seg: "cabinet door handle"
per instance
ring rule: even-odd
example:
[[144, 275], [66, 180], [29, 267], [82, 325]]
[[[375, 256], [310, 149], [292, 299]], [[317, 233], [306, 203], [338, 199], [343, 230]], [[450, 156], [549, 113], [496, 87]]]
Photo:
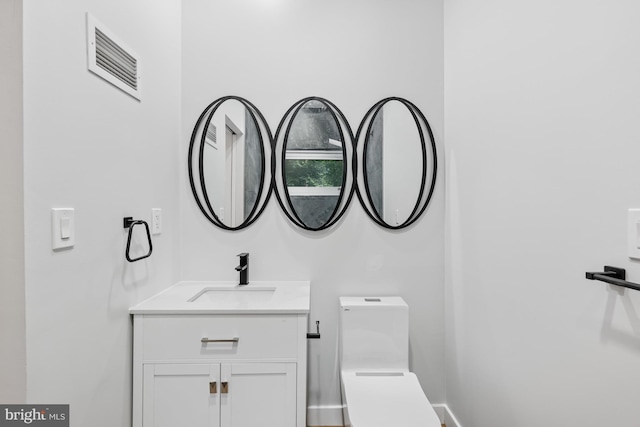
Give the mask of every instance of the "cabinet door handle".
[[210, 394], [216, 394], [217, 392], [217, 382], [214, 381], [209, 383], [209, 388]]
[[230, 342], [235, 343], [239, 342], [239, 337], [234, 337], [230, 339], [210, 339], [206, 337], [204, 337], [201, 339], [201, 343], [207, 343], [226, 342]]
[[226, 394], [228, 393], [229, 387], [228, 382], [224, 381], [225, 382], [221, 382], [221, 394]]

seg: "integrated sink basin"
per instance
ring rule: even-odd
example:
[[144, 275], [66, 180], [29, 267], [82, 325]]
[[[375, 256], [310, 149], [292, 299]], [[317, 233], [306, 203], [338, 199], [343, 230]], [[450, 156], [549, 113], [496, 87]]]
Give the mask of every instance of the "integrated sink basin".
[[234, 282], [188, 282], [184, 281], [176, 284], [129, 309], [131, 314], [173, 314], [240, 313], [309, 313], [310, 285], [309, 281], [252, 281], [247, 285], [240, 286]]
[[262, 303], [272, 299], [277, 287], [250, 287], [246, 285], [232, 288], [222, 287], [207, 287], [198, 292], [198, 293], [188, 300], [188, 302], [203, 301], [213, 304], [239, 304], [244, 305], [254, 303]]

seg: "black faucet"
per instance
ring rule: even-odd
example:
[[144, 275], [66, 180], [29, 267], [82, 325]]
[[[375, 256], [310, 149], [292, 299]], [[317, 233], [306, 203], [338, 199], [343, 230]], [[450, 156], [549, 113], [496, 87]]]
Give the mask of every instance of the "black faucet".
[[235, 268], [240, 274], [239, 285], [247, 285], [249, 282], [248, 278], [249, 268], [248, 261], [249, 263], [249, 253], [242, 253], [237, 255], [240, 257], [240, 264]]

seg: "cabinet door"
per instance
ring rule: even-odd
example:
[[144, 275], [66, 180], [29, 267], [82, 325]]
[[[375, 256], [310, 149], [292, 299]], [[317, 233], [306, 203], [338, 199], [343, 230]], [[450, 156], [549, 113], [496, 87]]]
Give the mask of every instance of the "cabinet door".
[[296, 427], [296, 363], [234, 363], [221, 365], [221, 382], [228, 382], [228, 392], [221, 394], [220, 406], [221, 412], [221, 427]]
[[220, 402], [218, 390], [213, 391], [211, 384], [215, 381], [217, 390], [220, 386], [219, 380], [220, 364], [148, 364], [144, 366], [143, 405], [143, 427], [219, 427], [219, 406]]

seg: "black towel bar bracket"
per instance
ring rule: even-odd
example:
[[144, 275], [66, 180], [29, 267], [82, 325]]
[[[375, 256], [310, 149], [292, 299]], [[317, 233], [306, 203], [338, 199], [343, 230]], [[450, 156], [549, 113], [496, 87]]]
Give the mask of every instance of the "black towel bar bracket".
[[640, 291], [640, 284], [626, 281], [626, 270], [621, 268], [609, 266], [604, 266], [604, 272], [586, 272], [586, 279], [593, 280], [597, 280], [605, 282], [610, 284]]
[[307, 339], [320, 339], [321, 335], [320, 336], [319, 325], [320, 321], [316, 321], [316, 332], [314, 333], [307, 333]]
[[[149, 226], [147, 222], [142, 220], [135, 220], [131, 217], [124, 217], [123, 220], [123, 226], [128, 229], [128, 235], [126, 248], [125, 253], [125, 258], [130, 262], [135, 262], [149, 257], [152, 253], [152, 241]], [[148, 253], [139, 257], [135, 258], [130, 258], [130, 251], [131, 241], [133, 230], [136, 225], [144, 225], [145, 227], [148, 243], [149, 248]]]

